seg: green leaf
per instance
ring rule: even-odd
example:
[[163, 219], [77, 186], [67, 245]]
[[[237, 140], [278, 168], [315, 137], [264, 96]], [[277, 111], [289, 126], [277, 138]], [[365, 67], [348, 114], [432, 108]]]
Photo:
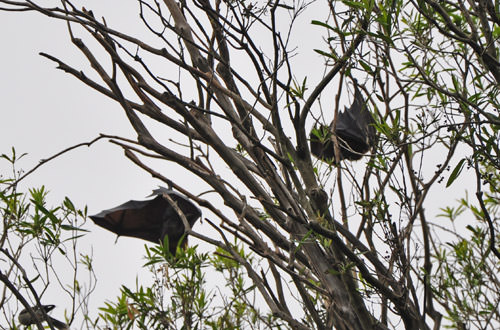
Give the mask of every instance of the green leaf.
[[335, 60], [339, 59], [338, 58], [338, 56], [334, 55], [336, 54], [326, 52], [319, 49], [314, 49], [315, 52], [323, 56], [331, 58]]
[[461, 159], [452, 172], [447, 182], [446, 187], [448, 187], [454, 182], [461, 172], [462, 170], [466, 159], [464, 158], [462, 159]]
[[335, 30], [335, 28], [324, 22], [316, 20], [312, 20], [311, 23], [312, 25], [316, 25], [324, 27], [328, 29]]
[[71, 231], [78, 231], [89, 232], [89, 230], [88, 230], [74, 226], [71, 225], [61, 224], [60, 228], [64, 230]]
[[363, 3], [358, 1], [350, 1], [344, 0], [343, 3], [348, 6], [352, 8], [359, 9], [357, 10], [366, 9], [366, 4]]
[[60, 220], [55, 216], [55, 212], [56, 212], [58, 208], [55, 209], [51, 211], [48, 210], [38, 201], [34, 199], [31, 199], [31, 203], [32, 201], [40, 211], [51, 220], [52, 224], [56, 224], [60, 222]]
[[362, 60], [361, 60], [358, 62], [368, 74], [373, 74], [373, 72], [369, 64]]

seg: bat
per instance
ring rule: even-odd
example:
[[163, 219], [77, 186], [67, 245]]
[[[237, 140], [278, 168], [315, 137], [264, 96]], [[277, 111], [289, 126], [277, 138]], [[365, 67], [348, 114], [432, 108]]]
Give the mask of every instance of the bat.
[[[359, 160], [363, 154], [368, 152], [375, 142], [375, 130], [373, 117], [366, 107], [366, 103], [363, 98], [355, 82], [355, 89], [354, 100], [350, 108], [345, 108], [344, 112], [339, 112], [335, 128], [335, 134], [337, 137], [339, 148], [340, 160]], [[334, 127], [334, 120], [329, 126], [321, 125], [319, 129], [315, 127], [311, 130], [310, 137], [310, 142], [311, 152], [318, 158], [324, 161], [336, 163], [334, 148], [334, 144], [332, 138]]]
[[[140, 201], [132, 200], [111, 209], [105, 210], [97, 214], [90, 217], [96, 224], [120, 236], [125, 236], [138, 238], [158, 244], [164, 242], [164, 238], [168, 235], [169, 247], [169, 251], [175, 255], [176, 249], [185, 232], [185, 228], [181, 218], [174, 208], [164, 196], [164, 194], [169, 196], [175, 202], [186, 218], [191, 228], [201, 215], [201, 211], [188, 199], [184, 196], [170, 189], [159, 187], [159, 189], [154, 190], [151, 196], [155, 196], [153, 199]], [[186, 244], [186, 239], [181, 243]]]
[[[18, 315], [18, 319], [21, 324], [27, 326], [35, 324], [38, 322], [44, 322], [44, 315], [41, 309], [37, 306], [33, 306], [32, 309], [36, 317], [34, 319], [27, 309], [22, 310]], [[60, 330], [65, 330], [69, 329], [68, 325], [58, 320], [48, 316], [50, 320], [54, 327]], [[42, 305], [41, 307], [45, 312], [46, 315], [48, 313], [55, 308], [55, 305]]]

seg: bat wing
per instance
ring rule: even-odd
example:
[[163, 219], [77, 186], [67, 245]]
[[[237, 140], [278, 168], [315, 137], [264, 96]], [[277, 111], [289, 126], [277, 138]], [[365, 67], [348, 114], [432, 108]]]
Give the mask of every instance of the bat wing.
[[360, 159], [363, 154], [369, 151], [375, 140], [375, 129], [373, 125], [374, 121], [358, 88], [355, 82], [355, 90], [354, 101], [350, 108], [346, 109], [338, 114], [337, 123], [332, 122], [329, 128], [330, 132], [322, 142], [311, 133], [311, 150], [314, 155], [321, 159], [335, 159], [333, 142], [331, 140], [331, 134], [335, 123], [335, 130], [338, 140], [340, 148], [341, 159], [356, 160]]
[[[172, 254], [175, 254], [176, 249], [185, 232], [185, 228], [182, 220], [175, 209], [171, 205], [162, 195], [166, 193], [175, 202], [186, 218], [191, 228], [201, 216], [201, 211], [191, 202], [184, 196], [173, 191], [170, 189], [168, 193], [164, 192], [160, 196], [165, 204], [165, 210], [160, 239], [163, 241], [165, 236], [169, 236], [169, 249]], [[183, 242], [185, 245], [186, 241]], [[162, 189], [166, 188], [160, 187]]]
[[356, 112], [351, 111], [352, 107], [350, 109], [346, 109], [343, 113], [339, 113], [339, 115], [336, 126], [336, 132], [340, 149], [341, 157], [342, 159], [357, 160], [361, 158], [363, 154], [369, 150], [370, 146], [366, 130], [363, 121], [354, 116]]
[[190, 201], [186, 197], [171, 190], [163, 188], [159, 190], [155, 191], [156, 196], [152, 199], [143, 201], [132, 200], [111, 209], [105, 210], [97, 214], [90, 217], [96, 224], [115, 233], [119, 236], [125, 236], [143, 239], [155, 243], [163, 242], [165, 236], [169, 235], [169, 247], [171, 251], [175, 252], [176, 247], [185, 230], [182, 220], [167, 199], [162, 196], [166, 193], [174, 201], [185, 216], [192, 227], [201, 215], [201, 211]]
[[310, 146], [312, 154], [318, 158], [324, 160], [333, 160], [335, 159], [333, 143], [331, 139], [331, 127], [322, 125], [318, 128], [313, 128], [310, 133]]
[[151, 200], [141, 201], [131, 200], [114, 208], [103, 211], [96, 215], [90, 217], [96, 224], [115, 233], [119, 236], [123, 236], [134, 237], [144, 239], [155, 243], [159, 243], [162, 228], [163, 208], [162, 197], [158, 196]]

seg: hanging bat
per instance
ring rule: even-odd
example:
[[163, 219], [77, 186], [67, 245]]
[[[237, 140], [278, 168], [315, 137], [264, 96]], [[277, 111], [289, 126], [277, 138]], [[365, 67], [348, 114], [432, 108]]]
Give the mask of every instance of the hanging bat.
[[[181, 239], [185, 232], [185, 228], [181, 218], [174, 208], [164, 196], [167, 195], [175, 202], [184, 215], [191, 227], [192, 227], [201, 215], [201, 211], [190, 201], [184, 196], [170, 189], [159, 187], [159, 189], [154, 190], [152, 196], [156, 196], [152, 199], [143, 201], [132, 200], [111, 209], [105, 210], [96, 215], [89, 216], [96, 224], [115, 233], [119, 236], [125, 236], [139, 238], [155, 243], [159, 243], [164, 241], [165, 236], [168, 236], [169, 247], [169, 251], [175, 255], [176, 249]], [[188, 243], [185, 239], [183, 244]]]
[[[358, 88], [356, 81], [354, 84], [355, 88], [354, 101], [349, 109], [345, 108], [344, 112], [339, 112], [335, 128], [335, 133], [339, 146], [340, 160], [358, 160], [375, 144], [375, 134], [374, 121]], [[319, 129], [315, 127], [310, 134], [310, 142], [311, 152], [318, 158], [324, 161], [337, 163], [335, 158], [334, 145], [332, 138], [334, 127], [334, 120], [329, 126], [321, 125]]]
[[[38, 322], [42, 322], [45, 321], [44, 314], [41, 309], [37, 306], [33, 306], [32, 308], [35, 318], [29, 313], [28, 309], [25, 309], [20, 312], [18, 316], [18, 319], [21, 324], [27, 326], [35, 324]], [[49, 316], [47, 316], [54, 327], [60, 330], [65, 330], [69, 329], [68, 325], [60, 321]], [[42, 305], [41, 307], [45, 312], [46, 315], [48, 313], [55, 308], [55, 305]]]

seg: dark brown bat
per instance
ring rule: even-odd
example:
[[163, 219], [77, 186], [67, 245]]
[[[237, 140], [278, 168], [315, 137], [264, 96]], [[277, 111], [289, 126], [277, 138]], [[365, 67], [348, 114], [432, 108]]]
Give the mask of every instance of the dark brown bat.
[[[27, 326], [35, 324], [38, 322], [44, 322], [44, 314], [41, 309], [37, 306], [33, 306], [32, 309], [35, 317], [32, 316], [27, 309], [21, 311], [18, 317], [20, 323]], [[51, 317], [47, 316], [50, 320], [54, 327], [61, 330], [68, 330], [69, 328], [67, 324]], [[46, 314], [55, 308], [55, 305], [42, 305], [41, 307]]]
[[[335, 133], [339, 144], [340, 160], [359, 160], [364, 153], [368, 152], [375, 142], [375, 134], [374, 121], [358, 88], [355, 82], [355, 88], [354, 101], [349, 109], [345, 108], [344, 112], [339, 112], [335, 128]], [[321, 125], [319, 129], [315, 127], [310, 134], [310, 142], [311, 152], [319, 159], [329, 162], [335, 162], [334, 144], [332, 138], [334, 127], [334, 120], [329, 126]]]
[[[153, 191], [154, 198], [149, 200], [139, 201], [132, 200], [111, 209], [105, 210], [96, 215], [89, 216], [96, 224], [115, 233], [119, 236], [125, 236], [139, 238], [155, 243], [159, 243], [164, 241], [165, 236], [168, 236], [169, 245], [169, 249], [172, 254], [175, 254], [177, 246], [185, 231], [185, 228], [181, 218], [169, 202], [164, 196], [165, 193], [175, 202], [186, 218], [191, 228], [201, 215], [201, 211], [189, 200], [184, 196], [172, 190], [161, 187]], [[186, 240], [182, 243], [186, 244]]]

